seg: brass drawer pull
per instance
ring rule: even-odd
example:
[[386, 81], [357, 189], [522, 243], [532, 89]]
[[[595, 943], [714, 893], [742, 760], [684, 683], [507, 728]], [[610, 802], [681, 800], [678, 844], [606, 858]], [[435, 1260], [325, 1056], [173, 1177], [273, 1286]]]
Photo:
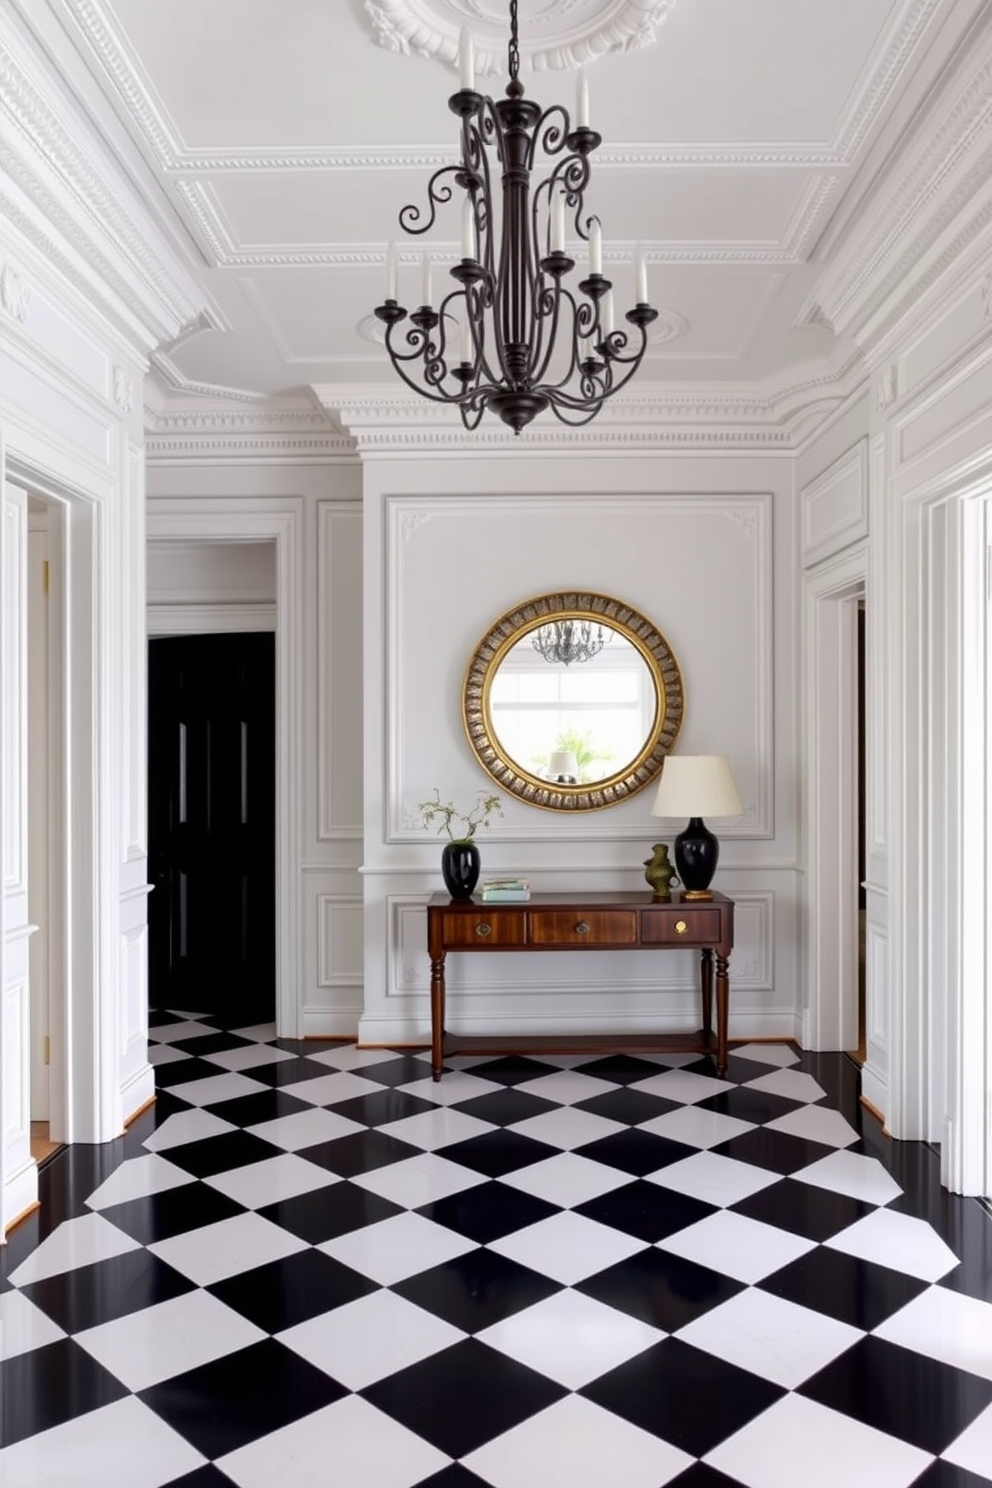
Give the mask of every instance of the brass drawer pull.
[[475, 929], [476, 936], [486, 937], [491, 934], [491, 926], [489, 923], [481, 922], [476, 924]]
[[688, 927], [685, 921], [680, 919], [676, 923], [674, 927], [677, 935], [684, 935], [687, 931]]
[[574, 928], [576, 933], [580, 935], [586, 935], [589, 931], [589, 925], [584, 921], [579, 921]]

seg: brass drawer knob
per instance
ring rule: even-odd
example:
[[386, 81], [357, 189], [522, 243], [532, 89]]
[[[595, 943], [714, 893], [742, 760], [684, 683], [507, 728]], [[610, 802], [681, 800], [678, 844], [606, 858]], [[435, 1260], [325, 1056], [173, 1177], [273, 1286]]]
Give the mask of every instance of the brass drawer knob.
[[589, 925], [584, 921], [579, 921], [574, 928], [576, 933], [580, 935], [586, 935], [589, 931]]
[[683, 935], [687, 932], [688, 927], [686, 922], [680, 919], [676, 922], [675, 927], [676, 934]]
[[475, 930], [476, 935], [482, 937], [488, 937], [491, 933], [491, 924], [484, 922], [476, 923]]

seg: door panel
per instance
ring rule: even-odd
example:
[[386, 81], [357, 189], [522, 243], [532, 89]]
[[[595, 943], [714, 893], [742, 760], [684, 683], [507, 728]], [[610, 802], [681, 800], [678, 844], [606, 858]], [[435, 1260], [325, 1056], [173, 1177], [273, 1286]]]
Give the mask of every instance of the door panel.
[[149, 642], [149, 842], [153, 891], [149, 903], [151, 1005], [201, 1011], [244, 1022], [272, 1019], [275, 1005], [275, 712], [274, 637], [271, 633], [156, 638]]

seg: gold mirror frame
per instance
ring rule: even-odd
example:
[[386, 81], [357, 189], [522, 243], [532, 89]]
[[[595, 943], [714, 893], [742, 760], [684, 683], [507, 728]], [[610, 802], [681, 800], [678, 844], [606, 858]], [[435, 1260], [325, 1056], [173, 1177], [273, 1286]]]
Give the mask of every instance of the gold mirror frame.
[[[541, 809], [559, 811], [589, 811], [620, 803], [647, 787], [659, 774], [665, 757], [674, 746], [684, 716], [684, 690], [679, 666], [665, 637], [637, 610], [615, 598], [592, 592], [553, 592], [530, 599], [503, 614], [481, 639], [468, 665], [463, 685], [462, 715], [469, 744], [484, 769], [503, 790]], [[647, 666], [655, 686], [656, 706], [654, 726], [638, 754], [621, 772], [593, 784], [566, 785], [552, 784], [526, 771], [500, 747], [491, 721], [490, 692], [495, 673], [510, 648], [532, 631], [549, 621], [586, 618], [608, 625], [635, 646]]]

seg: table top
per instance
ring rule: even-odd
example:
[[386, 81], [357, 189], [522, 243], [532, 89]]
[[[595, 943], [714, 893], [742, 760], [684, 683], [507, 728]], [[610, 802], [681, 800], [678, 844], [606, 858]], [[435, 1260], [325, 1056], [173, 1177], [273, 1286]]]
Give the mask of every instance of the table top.
[[522, 908], [609, 908], [666, 909], [672, 907], [704, 908], [711, 904], [719, 906], [733, 903], [728, 897], [714, 890], [712, 899], [683, 901], [678, 890], [673, 893], [670, 900], [655, 900], [649, 890], [633, 893], [598, 891], [531, 893], [529, 900], [515, 900], [483, 901], [480, 894], [466, 900], [453, 900], [444, 892], [433, 894], [428, 902], [428, 909], [444, 909], [456, 912], [471, 912], [481, 910], [518, 910]]

